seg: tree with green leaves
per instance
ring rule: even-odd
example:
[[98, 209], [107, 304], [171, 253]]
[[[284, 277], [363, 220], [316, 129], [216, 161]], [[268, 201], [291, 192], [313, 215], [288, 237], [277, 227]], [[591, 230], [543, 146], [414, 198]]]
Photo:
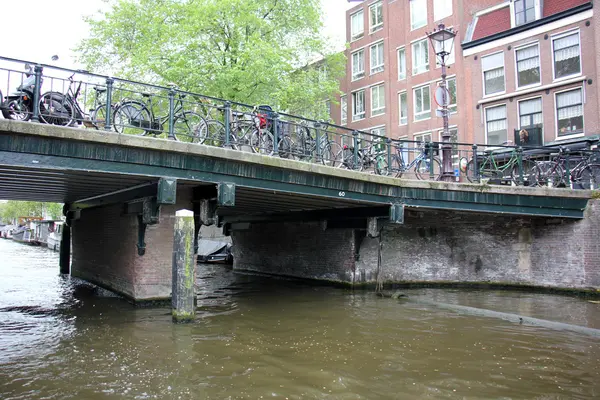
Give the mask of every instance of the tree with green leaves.
[[19, 217], [44, 217], [50, 219], [60, 219], [62, 215], [62, 209], [63, 205], [58, 203], [47, 203], [28, 201], [15, 201], [11, 200], [4, 203], [0, 203], [0, 221], [6, 224], [15, 223]]
[[[89, 39], [83, 40], [78, 48], [80, 59], [89, 69], [131, 79], [165, 85], [172, 81], [182, 89], [216, 97], [249, 104], [269, 104], [281, 110], [305, 109], [310, 103], [322, 109], [322, 102], [334, 99], [339, 90], [339, 79], [344, 74], [345, 55], [328, 51], [328, 45], [320, 34], [322, 25], [320, 0], [112, 0], [107, 12], [88, 19], [91, 34]], [[324, 63], [328, 72], [324, 79], [313, 79]], [[320, 55], [324, 61], [313, 66], [309, 61]]]

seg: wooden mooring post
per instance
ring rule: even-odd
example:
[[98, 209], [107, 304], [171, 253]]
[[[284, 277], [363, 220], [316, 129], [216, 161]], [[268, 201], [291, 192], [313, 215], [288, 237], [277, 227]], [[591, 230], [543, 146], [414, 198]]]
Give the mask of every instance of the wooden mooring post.
[[70, 253], [71, 247], [71, 243], [70, 226], [65, 223], [62, 228], [62, 234], [59, 250], [59, 266], [60, 274], [70, 274], [70, 259], [71, 255]]
[[194, 251], [194, 215], [193, 211], [187, 210], [180, 210], [176, 212], [176, 218], [174, 228], [174, 236], [172, 270], [172, 317], [174, 322], [189, 322], [194, 320], [195, 316], [195, 271], [196, 263]]

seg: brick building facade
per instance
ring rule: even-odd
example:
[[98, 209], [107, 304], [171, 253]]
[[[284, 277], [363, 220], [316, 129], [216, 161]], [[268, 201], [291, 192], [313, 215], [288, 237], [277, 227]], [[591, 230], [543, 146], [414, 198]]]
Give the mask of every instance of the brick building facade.
[[361, 2], [346, 12], [346, 36], [348, 41], [346, 76], [340, 84], [342, 94], [339, 105], [333, 108], [332, 115], [335, 122], [353, 129], [383, 134], [394, 139], [421, 140], [441, 140], [442, 118], [436, 116], [435, 90], [440, 80], [441, 70], [427, 36], [440, 22], [457, 32], [449, 62], [448, 83], [451, 95], [451, 113], [449, 121], [454, 141], [497, 144], [514, 139], [514, 129], [536, 127], [542, 143], [597, 134], [599, 129], [599, 112], [597, 83], [600, 31], [591, 0], [381, 0]]

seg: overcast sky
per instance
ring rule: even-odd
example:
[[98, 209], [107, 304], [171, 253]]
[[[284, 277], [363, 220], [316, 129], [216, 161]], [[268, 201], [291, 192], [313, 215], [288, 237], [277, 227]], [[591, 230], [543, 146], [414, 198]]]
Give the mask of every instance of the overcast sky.
[[[4, 18], [1, 19], [0, 25], [5, 35], [0, 48], [0, 55], [29, 61], [78, 68], [74, 63], [72, 50], [79, 40], [88, 36], [87, 24], [83, 20], [84, 16], [91, 15], [104, 6], [103, 0], [2, 0], [2, 9]], [[323, 34], [331, 37], [335, 40], [336, 48], [342, 49], [345, 38], [345, 11], [357, 3], [350, 3], [346, 0], [322, 0], [324, 5], [325, 21], [325, 28]], [[59, 55], [59, 61], [54, 63], [51, 60], [52, 55]], [[28, 4], [25, 8], [23, 1]]]

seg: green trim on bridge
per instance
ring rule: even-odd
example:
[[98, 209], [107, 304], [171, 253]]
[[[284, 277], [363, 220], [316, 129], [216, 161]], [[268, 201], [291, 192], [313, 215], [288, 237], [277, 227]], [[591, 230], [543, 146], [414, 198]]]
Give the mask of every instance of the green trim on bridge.
[[161, 177], [171, 177], [187, 183], [209, 183], [230, 182], [242, 187], [274, 192], [341, 200], [352, 206], [403, 203], [410, 207], [500, 213], [518, 215], [583, 218], [583, 212], [591, 195], [589, 191], [574, 191], [563, 189], [509, 187], [402, 180], [300, 162], [212, 147], [108, 133], [98, 134], [90, 130], [55, 127], [37, 124], [0, 121], [0, 165], [36, 170], [81, 171], [145, 178], [152, 182]]

